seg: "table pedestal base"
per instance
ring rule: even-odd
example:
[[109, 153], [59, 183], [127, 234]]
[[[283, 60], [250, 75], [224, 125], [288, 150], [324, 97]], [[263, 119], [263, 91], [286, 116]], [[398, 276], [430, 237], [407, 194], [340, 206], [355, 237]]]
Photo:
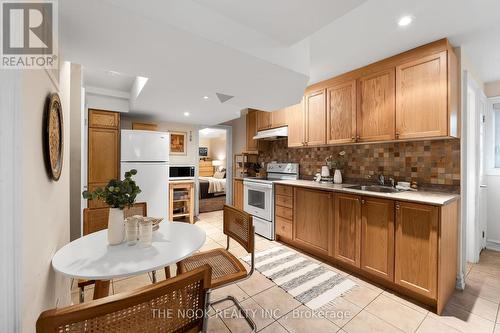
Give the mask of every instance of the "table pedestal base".
[[110, 281], [108, 280], [97, 280], [95, 283], [93, 299], [97, 299], [109, 296], [109, 291]]

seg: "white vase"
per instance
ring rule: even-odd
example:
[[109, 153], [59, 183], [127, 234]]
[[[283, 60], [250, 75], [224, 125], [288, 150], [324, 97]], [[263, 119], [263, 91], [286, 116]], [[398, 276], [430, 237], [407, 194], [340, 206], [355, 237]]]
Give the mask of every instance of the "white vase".
[[340, 170], [336, 169], [334, 173], [334, 179], [333, 179], [335, 184], [342, 184], [342, 175]]
[[116, 245], [121, 244], [124, 240], [125, 235], [124, 214], [123, 210], [116, 208], [110, 208], [109, 212], [108, 225], [108, 241], [109, 245]]

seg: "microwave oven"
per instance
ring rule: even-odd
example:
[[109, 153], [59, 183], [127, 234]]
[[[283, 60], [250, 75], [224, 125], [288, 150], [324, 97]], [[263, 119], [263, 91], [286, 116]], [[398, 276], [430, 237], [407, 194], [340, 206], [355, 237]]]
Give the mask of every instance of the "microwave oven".
[[169, 178], [172, 179], [190, 179], [194, 178], [195, 174], [195, 166], [170, 166], [169, 169]]

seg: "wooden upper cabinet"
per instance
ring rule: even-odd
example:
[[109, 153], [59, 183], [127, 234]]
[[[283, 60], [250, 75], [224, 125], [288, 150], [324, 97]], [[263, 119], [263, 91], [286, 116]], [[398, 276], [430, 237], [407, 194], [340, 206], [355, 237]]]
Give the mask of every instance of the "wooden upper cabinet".
[[394, 228], [395, 206], [394, 201], [365, 197], [362, 198], [361, 221], [361, 269], [389, 281], [394, 281]]
[[115, 112], [99, 110], [89, 109], [89, 127], [97, 128], [96, 127], [102, 128], [119, 129], [120, 123], [120, 116], [118, 112]]
[[434, 299], [437, 294], [438, 241], [438, 234], [439, 212], [438, 207], [426, 205], [409, 203], [396, 203], [396, 210], [395, 265], [395, 282], [401, 286], [427, 297]]
[[354, 80], [348, 82], [339, 84], [328, 88], [326, 92], [327, 96], [326, 102], [327, 122], [327, 136], [326, 140], [328, 144], [336, 144], [352, 142], [356, 142], [356, 81]]
[[248, 110], [248, 112], [246, 116], [246, 151], [249, 152], [253, 152], [258, 151], [258, 141], [252, 138], [256, 135], [257, 129], [257, 115], [258, 111], [254, 110]]
[[326, 144], [326, 90], [320, 90], [306, 95], [305, 98], [305, 141], [307, 146], [321, 145]]
[[287, 116], [288, 108], [284, 108], [271, 112], [271, 127], [273, 128], [282, 127], [287, 125]]
[[360, 246], [361, 212], [361, 197], [352, 195], [336, 194], [335, 197], [334, 209], [335, 213], [334, 220], [334, 257], [338, 260], [347, 263], [356, 267], [360, 267]]
[[448, 135], [448, 81], [447, 50], [439, 53], [419, 58], [419, 59], [407, 62], [396, 67], [396, 137], [400, 139], [425, 138], [428, 137], [443, 137]]
[[374, 141], [393, 140], [395, 137], [395, 72], [393, 67], [392, 69], [361, 77], [358, 81], [358, 97], [357, 120], [357, 141]]
[[[293, 233], [293, 240], [307, 248], [325, 255], [329, 255], [332, 250], [332, 224], [333, 212], [332, 205], [333, 201], [332, 196], [332, 192], [296, 187], [294, 188]], [[315, 212], [312, 217], [311, 212]]]
[[271, 112], [259, 111], [256, 112], [257, 118], [256, 116], [257, 131], [265, 130], [271, 128], [272, 126], [272, 116]]
[[288, 107], [286, 113], [287, 117], [286, 121], [288, 125], [288, 147], [299, 147], [303, 146], [305, 141], [304, 138], [304, 100], [302, 100], [301, 103]]

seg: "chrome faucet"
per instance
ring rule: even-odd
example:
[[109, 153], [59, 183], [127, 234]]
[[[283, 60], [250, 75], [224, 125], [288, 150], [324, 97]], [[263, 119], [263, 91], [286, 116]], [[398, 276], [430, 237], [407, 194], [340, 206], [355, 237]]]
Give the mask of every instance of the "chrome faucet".
[[385, 186], [385, 178], [383, 174], [379, 174], [378, 177], [378, 183], [383, 186], [384, 184]]
[[393, 187], [394, 188], [396, 184], [395, 183], [395, 179], [391, 177], [390, 179], [389, 177], [389, 180], [392, 188]]

